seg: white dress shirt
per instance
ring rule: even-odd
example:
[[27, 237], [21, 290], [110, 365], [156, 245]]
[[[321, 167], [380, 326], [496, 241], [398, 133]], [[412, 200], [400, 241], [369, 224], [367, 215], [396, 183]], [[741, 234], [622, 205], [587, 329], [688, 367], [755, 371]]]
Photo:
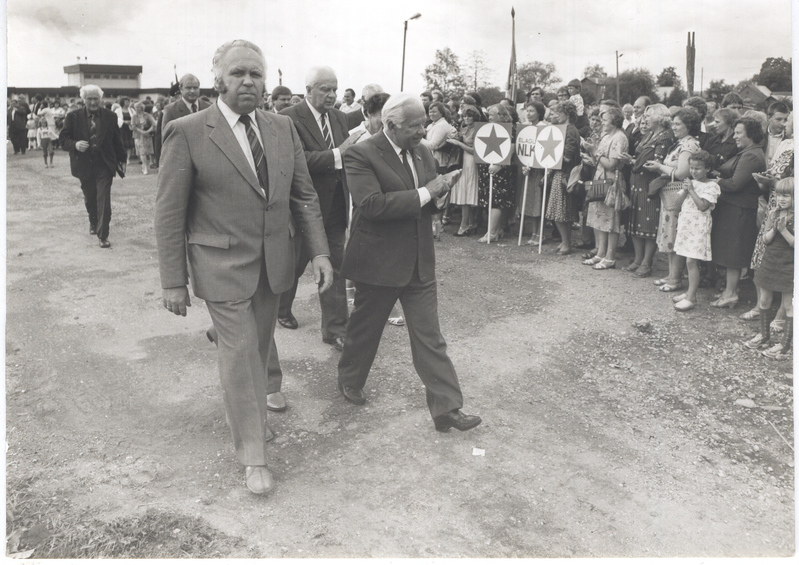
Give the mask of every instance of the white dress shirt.
[[[419, 181], [415, 165], [413, 162], [413, 155], [410, 151], [408, 152], [409, 158], [409, 164], [412, 172], [414, 185], [418, 193], [420, 200], [420, 206], [422, 207], [431, 201], [431, 195], [429, 191], [426, 187], [418, 187]], [[386, 135], [386, 139], [387, 139], [401, 161], [402, 161], [402, 149], [394, 143], [388, 135]]]
[[[239, 121], [240, 114], [236, 113], [227, 105], [223, 101], [220, 96], [217, 101], [218, 107], [231, 128], [251, 168], [257, 177], [257, 171], [246, 131], [246, 126]], [[263, 141], [258, 126], [255, 110], [248, 114], [251, 119], [251, 124], [260, 143], [263, 151]], [[262, 195], [266, 196], [262, 187], [260, 187]]]
[[[315, 119], [324, 140], [324, 136], [321, 119], [322, 114], [315, 109], [306, 98], [305, 102], [310, 109]], [[334, 148], [333, 151], [335, 165], [335, 169], [339, 170], [343, 168], [342, 159], [340, 151], [338, 148]], [[329, 132], [334, 145], [336, 144], [333, 138], [332, 127], [329, 112], [325, 119], [326, 119]]]
[[[191, 104], [185, 98], [181, 98], [181, 99], [186, 106], [189, 112], [189, 113], [193, 113], [192, 111]], [[198, 112], [199, 110], [199, 98], [198, 101], [194, 102], [195, 106]]]

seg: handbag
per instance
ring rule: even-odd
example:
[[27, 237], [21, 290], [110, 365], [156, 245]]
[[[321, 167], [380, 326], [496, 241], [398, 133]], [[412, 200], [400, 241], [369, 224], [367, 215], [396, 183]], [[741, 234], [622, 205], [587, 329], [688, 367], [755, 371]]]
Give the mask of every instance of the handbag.
[[681, 198], [679, 193], [683, 186], [684, 181], [674, 181], [672, 180], [661, 189], [660, 194], [663, 208], [668, 211], [673, 211], [678, 210], [681, 206]]
[[603, 202], [607, 206], [617, 211], [625, 210], [630, 207], [631, 202], [624, 190], [620, 188], [618, 183], [619, 179], [619, 171], [616, 169], [614, 181], [609, 188]]
[[585, 201], [587, 202], [604, 201], [607, 195], [609, 188], [614, 184], [615, 180], [608, 178], [588, 181], [584, 182], [586, 194]]

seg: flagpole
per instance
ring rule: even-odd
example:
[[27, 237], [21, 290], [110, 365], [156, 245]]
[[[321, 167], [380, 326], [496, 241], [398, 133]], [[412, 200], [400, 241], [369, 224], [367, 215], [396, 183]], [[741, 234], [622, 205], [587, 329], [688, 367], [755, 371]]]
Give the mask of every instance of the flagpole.
[[487, 244], [490, 244], [491, 240], [491, 214], [492, 210], [493, 190], [493, 178], [494, 174], [489, 172], [489, 180], [490, 178], [489, 187], [488, 214], [488, 222], [487, 220], [488, 227], [487, 231], [486, 240]]
[[506, 96], [511, 99], [515, 109], [516, 101], [517, 72], [516, 63], [515, 38], [515, 10], [512, 6], [511, 14], [512, 18], [512, 41], [511, 58], [506, 92]]
[[547, 190], [547, 184], [548, 168], [544, 168], [545, 171], [543, 187], [543, 194], [541, 208], [541, 214], [539, 224], [540, 225], [539, 232], [539, 237], [538, 254], [541, 254], [542, 250], [543, 231], [545, 222], [545, 209]]
[[520, 219], [520, 225], [517, 246], [521, 246], [522, 236], [523, 235], [524, 213], [526, 208], [526, 204], [528, 187], [529, 175], [525, 175], [525, 179], [523, 193], [523, 198]]

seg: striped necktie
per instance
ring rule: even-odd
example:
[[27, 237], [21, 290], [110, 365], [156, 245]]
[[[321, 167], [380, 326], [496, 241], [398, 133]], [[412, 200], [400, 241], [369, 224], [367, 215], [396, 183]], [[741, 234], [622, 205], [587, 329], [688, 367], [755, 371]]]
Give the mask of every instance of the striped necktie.
[[268, 193], [268, 170], [264, 152], [251, 123], [250, 115], [244, 114], [239, 116], [239, 121], [245, 125], [247, 136], [256, 170], [259, 183], [265, 194]]
[[334, 147], [333, 141], [330, 130], [327, 125], [326, 114], [321, 114], [321, 120], [323, 137], [324, 137], [328, 145], [328, 148], [332, 150]]

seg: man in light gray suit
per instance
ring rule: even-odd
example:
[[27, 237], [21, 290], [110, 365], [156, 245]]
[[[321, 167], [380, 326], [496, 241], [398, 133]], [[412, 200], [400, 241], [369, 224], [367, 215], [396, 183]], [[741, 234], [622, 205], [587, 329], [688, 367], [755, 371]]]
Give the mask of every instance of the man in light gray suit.
[[220, 95], [217, 103], [206, 110], [166, 124], [156, 203], [155, 226], [164, 307], [174, 314], [184, 316], [190, 301], [187, 285], [190, 271], [194, 296], [204, 299], [218, 334], [218, 363], [226, 411], [238, 462], [245, 466], [246, 486], [255, 494], [265, 494], [274, 487], [266, 460], [267, 422], [267, 369], [277, 314], [279, 294], [294, 284], [294, 237], [302, 234], [320, 293], [328, 289], [334, 276], [318, 199], [311, 181], [299, 137], [290, 119], [258, 109], [264, 90], [265, 62], [260, 48], [247, 40], [236, 40], [222, 45], [213, 56], [215, 87]]

